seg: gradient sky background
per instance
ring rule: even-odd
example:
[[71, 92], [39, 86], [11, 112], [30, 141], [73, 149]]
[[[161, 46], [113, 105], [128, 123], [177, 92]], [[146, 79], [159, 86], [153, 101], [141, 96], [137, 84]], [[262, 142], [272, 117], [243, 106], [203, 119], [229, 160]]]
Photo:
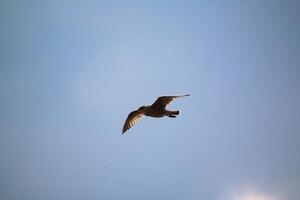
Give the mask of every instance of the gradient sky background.
[[[268, 1], [230, 1], [158, 1], [75, 1], [11, 1], [0, 2], [0, 57], [0, 200], [77, 200], [162, 199], [183, 200], [298, 200], [300, 196], [300, 6], [299, 1], [278, 0]], [[160, 119], [144, 118], [125, 135], [120, 134], [122, 127], [128, 113], [142, 105], [150, 104], [160, 95], [174, 95], [190, 93], [190, 97], [175, 101], [169, 108], [182, 111], [177, 119], [166, 118]]]

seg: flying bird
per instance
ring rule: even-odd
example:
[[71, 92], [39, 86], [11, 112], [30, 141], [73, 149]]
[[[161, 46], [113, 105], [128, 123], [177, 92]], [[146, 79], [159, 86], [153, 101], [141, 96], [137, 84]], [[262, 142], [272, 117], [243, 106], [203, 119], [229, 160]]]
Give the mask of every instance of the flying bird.
[[170, 111], [166, 109], [167, 105], [171, 103], [175, 98], [186, 97], [184, 96], [189, 96], [189, 94], [185, 95], [173, 96], [162, 96], [157, 98], [155, 102], [151, 105], [147, 106], [143, 106], [136, 110], [131, 112], [128, 116], [126, 120], [122, 130], [122, 134], [123, 134], [140, 120], [142, 116], [155, 117], [157, 118], [167, 116], [171, 118], [176, 118], [177, 115], [179, 115], [179, 111]]

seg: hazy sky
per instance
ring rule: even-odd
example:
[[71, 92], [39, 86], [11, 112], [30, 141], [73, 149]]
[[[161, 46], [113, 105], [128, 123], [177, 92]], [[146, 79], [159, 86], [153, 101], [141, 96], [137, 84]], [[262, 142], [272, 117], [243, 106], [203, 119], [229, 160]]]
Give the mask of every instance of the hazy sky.
[[[298, 0], [246, 1], [235, 0], [223, 1], [163, 1], [159, 0], [135, 1], [81, 1], [77, 0], [25, 1], [8, 0], [0, 3], [0, 200], [120, 200], [151, 200], [155, 199], [192, 200], [298, 200], [300, 195], [300, 5]], [[181, 115], [175, 119], [167, 118], [160, 119], [144, 118], [125, 135], [121, 134], [122, 127], [128, 113], [141, 106], [150, 104], [160, 95], [174, 95], [186, 93], [192, 96], [175, 101], [169, 108], [181, 111]]]

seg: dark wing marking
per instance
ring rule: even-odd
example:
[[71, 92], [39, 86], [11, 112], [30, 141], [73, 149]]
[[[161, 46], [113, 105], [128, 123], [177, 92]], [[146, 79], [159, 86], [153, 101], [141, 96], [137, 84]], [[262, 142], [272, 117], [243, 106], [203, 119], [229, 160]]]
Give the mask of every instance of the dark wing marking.
[[163, 109], [166, 108], [167, 105], [169, 104], [176, 98], [188, 96], [190, 95], [181, 95], [179, 96], [164, 96], [158, 97], [156, 101], [152, 104], [152, 107]]
[[138, 122], [144, 114], [144, 112], [139, 110], [138, 110], [131, 112], [128, 116], [126, 120], [122, 130], [122, 134], [124, 134], [124, 133]]

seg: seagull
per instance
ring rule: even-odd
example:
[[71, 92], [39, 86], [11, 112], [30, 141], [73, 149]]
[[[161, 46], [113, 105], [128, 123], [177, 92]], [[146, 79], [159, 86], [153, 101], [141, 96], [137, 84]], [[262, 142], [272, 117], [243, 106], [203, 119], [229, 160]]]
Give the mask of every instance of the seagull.
[[167, 116], [171, 118], [176, 118], [177, 115], [179, 115], [179, 111], [170, 111], [166, 109], [167, 105], [171, 103], [173, 100], [177, 98], [189, 96], [189, 94], [185, 94], [187, 95], [171, 96], [161, 96], [157, 98], [155, 102], [151, 105], [147, 106], [142, 106], [138, 109], [129, 113], [122, 130], [122, 134], [123, 134], [140, 120], [142, 116], [154, 117], [158, 118], [162, 117]]

